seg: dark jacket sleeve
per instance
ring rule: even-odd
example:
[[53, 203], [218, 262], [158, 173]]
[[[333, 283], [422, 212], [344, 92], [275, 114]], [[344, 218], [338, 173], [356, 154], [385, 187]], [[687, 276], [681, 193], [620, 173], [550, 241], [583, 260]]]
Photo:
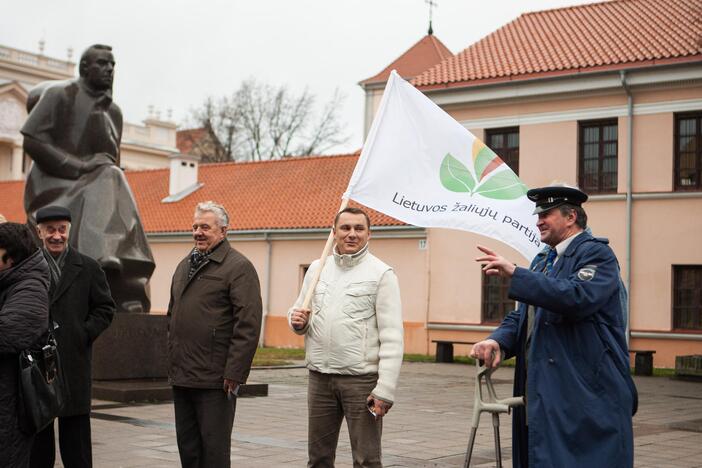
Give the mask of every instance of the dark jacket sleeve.
[[[579, 256], [568, 277], [564, 278], [555, 278], [546, 276], [541, 273], [518, 267], [514, 272], [509, 291], [509, 297], [524, 303], [528, 303], [574, 320], [580, 320], [598, 311], [615, 292], [618, 287], [618, 264], [616, 258], [610, 248], [604, 244], [597, 242], [588, 242], [578, 248], [584, 250]], [[578, 272], [586, 266], [595, 271], [594, 275], [581, 278]]]
[[7, 295], [0, 311], [0, 353], [18, 353], [34, 345], [38, 340], [48, 329], [48, 309], [49, 305], [48, 292], [48, 284], [37, 278], [28, 278], [16, 284]]
[[505, 354], [504, 358], [509, 359], [517, 354], [517, 349], [519, 326], [521, 312], [521, 308], [511, 312], [505, 317], [500, 325], [488, 338], [494, 340], [499, 344], [501, 349]]
[[171, 318], [174, 302], [174, 291], [175, 272], [172, 278], [170, 287], [169, 292], [170, 290], [169, 297], [169, 301], [166, 315]]
[[105, 273], [95, 261], [91, 260], [89, 262], [91, 270], [90, 276], [91, 278], [89, 304], [89, 312], [85, 324], [86, 332], [89, 342], [93, 342], [110, 324], [113, 319], [116, 307], [111, 295], [110, 289], [106, 279]]
[[224, 377], [239, 383], [246, 382], [258, 344], [261, 327], [262, 315], [262, 303], [260, 291], [260, 286], [256, 270], [249, 261], [245, 259], [237, 269], [237, 274], [230, 283], [230, 296], [234, 317], [233, 333], [229, 347], [229, 351], [225, 367]]

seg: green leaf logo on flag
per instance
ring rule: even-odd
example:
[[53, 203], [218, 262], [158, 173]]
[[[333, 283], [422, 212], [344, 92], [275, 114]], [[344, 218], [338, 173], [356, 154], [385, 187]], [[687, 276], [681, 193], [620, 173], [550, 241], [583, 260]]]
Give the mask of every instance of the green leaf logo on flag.
[[449, 153], [447, 153], [441, 165], [440, 172], [441, 183], [449, 190], [456, 192], [470, 192], [471, 195], [476, 184], [475, 179], [466, 166], [464, 165]]
[[472, 149], [472, 159], [474, 172], [478, 178], [478, 182], [471, 171], [463, 164], [449, 153], [443, 159], [440, 170], [440, 178], [443, 186], [447, 189], [454, 192], [468, 192], [471, 196], [475, 193], [487, 198], [502, 200], [513, 200], [525, 195], [528, 189], [511, 170], [503, 170], [486, 178], [504, 163], [494, 152], [483, 143], [476, 139]]

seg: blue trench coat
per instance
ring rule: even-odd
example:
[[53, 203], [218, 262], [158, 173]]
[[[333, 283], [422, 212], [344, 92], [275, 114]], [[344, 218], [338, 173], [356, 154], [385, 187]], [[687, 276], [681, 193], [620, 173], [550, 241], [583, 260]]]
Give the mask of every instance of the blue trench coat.
[[[508, 314], [500, 326], [490, 337], [499, 343], [507, 358], [516, 356], [514, 395], [524, 395], [527, 387], [527, 406], [513, 411], [513, 467], [633, 467], [632, 415], [636, 412], [638, 397], [629, 369], [629, 361], [620, 296], [619, 265], [606, 239], [596, 238], [584, 231], [574, 239], [547, 276], [542, 272], [545, 260], [543, 252], [536, 256], [529, 269], [516, 268], [508, 295], [519, 302], [518, 309]], [[528, 374], [525, 359], [528, 305], [534, 305], [535, 317], [528, 359]]]

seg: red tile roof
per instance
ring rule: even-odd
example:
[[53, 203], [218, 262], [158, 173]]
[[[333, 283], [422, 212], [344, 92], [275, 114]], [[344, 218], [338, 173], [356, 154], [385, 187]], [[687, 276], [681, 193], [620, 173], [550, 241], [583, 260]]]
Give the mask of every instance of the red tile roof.
[[[247, 163], [213, 163], [199, 166], [199, 181], [205, 185], [178, 202], [168, 203], [160, 202], [168, 196], [169, 170], [165, 169], [126, 172], [147, 233], [190, 231], [195, 204], [202, 201], [212, 200], [224, 205], [231, 217], [231, 230], [248, 230], [312, 228], [326, 228], [331, 224], [358, 158], [358, 153], [348, 155], [299, 157], [282, 160]], [[24, 182], [0, 182], [0, 197], [3, 201], [1, 211], [10, 221], [25, 222], [25, 217], [22, 204]], [[404, 223], [372, 210], [368, 210], [373, 226], [398, 226]]]
[[6, 217], [7, 221], [22, 223], [26, 222], [26, 217], [23, 206], [24, 186], [24, 181], [2, 181], [0, 184], [0, 214]]
[[702, 0], [614, 0], [598, 3], [527, 13], [523, 15], [480, 40], [458, 54], [427, 70], [413, 80], [414, 85], [425, 89], [465, 86], [492, 81], [502, 81], [533, 78], [556, 74], [568, 74], [606, 69], [647, 66], [684, 61], [702, 61]]
[[394, 68], [404, 79], [411, 79], [433, 66], [448, 58], [453, 56], [452, 52], [437, 38], [432, 34], [428, 34], [421, 39], [409, 49], [379, 73], [372, 77], [362, 81], [358, 84], [364, 85], [376, 83], [385, 83], [389, 78], [390, 73]]

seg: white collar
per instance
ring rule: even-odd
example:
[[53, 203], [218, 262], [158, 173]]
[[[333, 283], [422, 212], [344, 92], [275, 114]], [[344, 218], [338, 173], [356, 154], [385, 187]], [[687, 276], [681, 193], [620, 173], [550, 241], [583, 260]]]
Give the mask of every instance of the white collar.
[[555, 248], [557, 252], [558, 257], [562, 256], [572, 241], [579, 235], [584, 231], [581, 230], [575, 234], [565, 239], [558, 244], [557, 244]]
[[350, 268], [360, 263], [365, 256], [368, 251], [368, 242], [364, 247], [357, 252], [353, 254], [339, 254], [337, 250], [336, 246], [334, 246], [333, 253], [335, 263], [339, 266], [346, 267]]

